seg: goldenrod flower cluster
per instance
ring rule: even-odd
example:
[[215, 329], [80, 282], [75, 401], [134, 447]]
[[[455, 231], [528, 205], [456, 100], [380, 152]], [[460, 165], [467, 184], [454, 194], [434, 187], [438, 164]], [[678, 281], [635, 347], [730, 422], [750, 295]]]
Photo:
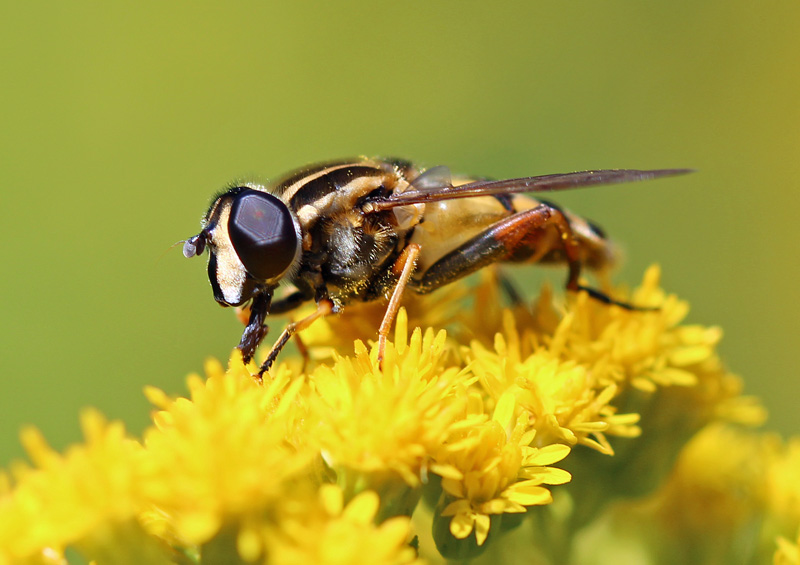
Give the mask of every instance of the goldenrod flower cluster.
[[139, 439], [91, 409], [81, 415], [85, 440], [61, 453], [53, 451], [35, 429], [24, 429], [21, 438], [32, 462], [17, 464], [0, 477], [0, 563], [61, 564], [77, 559], [103, 563], [161, 563], [390, 564], [460, 562], [557, 564], [629, 561], [637, 563], [800, 563], [800, 438], [787, 441], [754, 430], [766, 417], [757, 401], [741, 394], [741, 380], [727, 371], [715, 351], [722, 331], [684, 323], [689, 305], [660, 289], [658, 268], [649, 269], [640, 288], [620, 297], [644, 308], [636, 311], [601, 304], [582, 294], [559, 299], [546, 287], [535, 302], [502, 308], [503, 297], [491, 272], [468, 294], [461, 285], [410, 302], [400, 315], [381, 364], [372, 337], [383, 313], [380, 305], [366, 305], [317, 323], [301, 335], [310, 359], [285, 358], [258, 384], [236, 350], [225, 367], [215, 360], [206, 361], [205, 376], [189, 376], [187, 397], [172, 397], [153, 387], [145, 392], [155, 407], [151, 425]]

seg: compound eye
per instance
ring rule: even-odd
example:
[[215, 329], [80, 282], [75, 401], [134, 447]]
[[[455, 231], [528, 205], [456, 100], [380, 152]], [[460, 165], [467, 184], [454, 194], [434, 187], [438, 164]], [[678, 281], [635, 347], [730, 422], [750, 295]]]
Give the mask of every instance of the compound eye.
[[246, 189], [235, 196], [228, 223], [229, 234], [232, 245], [247, 272], [257, 280], [268, 280], [276, 278], [286, 271], [294, 261], [298, 244], [298, 240], [293, 221], [287, 206], [275, 196], [251, 189]]

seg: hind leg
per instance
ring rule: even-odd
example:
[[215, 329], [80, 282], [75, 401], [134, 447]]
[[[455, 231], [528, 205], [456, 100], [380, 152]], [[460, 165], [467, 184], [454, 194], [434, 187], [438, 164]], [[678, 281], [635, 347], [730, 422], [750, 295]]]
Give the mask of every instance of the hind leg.
[[537, 244], [545, 244], [555, 226], [566, 255], [570, 272], [567, 287], [575, 290], [580, 271], [579, 248], [566, 219], [558, 210], [545, 205], [541, 205], [534, 208], [513, 214], [497, 222], [484, 231], [444, 256], [428, 268], [415, 283], [417, 290], [422, 293], [430, 292], [491, 264], [508, 259], [513, 255], [525, 254], [526, 249], [535, 258], [544, 254], [548, 249], [536, 249]]
[[568, 276], [565, 286], [570, 291], [585, 290], [591, 297], [604, 303], [613, 304], [629, 309], [638, 309], [629, 304], [616, 301], [599, 291], [579, 284], [581, 269], [580, 246], [565, 215], [559, 210], [544, 203], [534, 208], [516, 213], [501, 220], [448, 254], [429, 267], [413, 285], [419, 293], [427, 293], [461, 278], [495, 262], [524, 257], [533, 262], [555, 247], [563, 251], [568, 269]]

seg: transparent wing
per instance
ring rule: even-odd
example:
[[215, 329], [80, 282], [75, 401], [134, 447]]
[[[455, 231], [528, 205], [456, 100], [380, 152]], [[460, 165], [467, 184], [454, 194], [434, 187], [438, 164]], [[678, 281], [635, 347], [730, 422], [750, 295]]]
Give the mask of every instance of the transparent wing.
[[416, 191], [420, 193], [431, 192], [442, 189], [448, 188], [452, 188], [452, 178], [450, 170], [447, 166], [436, 166], [426, 170], [414, 179], [409, 185], [403, 193], [411, 191]]
[[[393, 194], [380, 200], [368, 202], [370, 211], [379, 211], [412, 204], [420, 204], [443, 200], [489, 195], [553, 191], [646, 180], [691, 173], [693, 169], [629, 170], [601, 170], [549, 175], [492, 181], [477, 181], [453, 187], [447, 167], [435, 167], [423, 173], [403, 192]], [[447, 177], [443, 175], [442, 169], [447, 172]]]

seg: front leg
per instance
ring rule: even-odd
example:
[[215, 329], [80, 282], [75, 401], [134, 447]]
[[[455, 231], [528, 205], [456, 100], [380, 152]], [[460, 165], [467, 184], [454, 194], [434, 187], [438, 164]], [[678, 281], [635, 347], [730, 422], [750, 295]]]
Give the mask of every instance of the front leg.
[[242, 335], [238, 348], [242, 353], [243, 361], [246, 365], [251, 360], [258, 346], [266, 335], [268, 331], [268, 327], [264, 322], [269, 311], [273, 294], [272, 289], [268, 289], [256, 295], [251, 302], [249, 320]]
[[[284, 297], [274, 301], [269, 308], [269, 314], [278, 315], [286, 313], [296, 309], [304, 303], [311, 300], [313, 296], [298, 290]], [[252, 313], [252, 303], [236, 308], [236, 314], [239, 320], [245, 325], [249, 325], [249, 321]]]
[[263, 374], [271, 367], [278, 355], [288, 341], [296, 332], [301, 331], [309, 326], [316, 320], [329, 314], [334, 311], [334, 305], [332, 301], [326, 298], [319, 301], [315, 312], [299, 321], [288, 324], [270, 351], [267, 357], [260, 367], [259, 371], [255, 377], [257, 381], [261, 382], [263, 378]]

